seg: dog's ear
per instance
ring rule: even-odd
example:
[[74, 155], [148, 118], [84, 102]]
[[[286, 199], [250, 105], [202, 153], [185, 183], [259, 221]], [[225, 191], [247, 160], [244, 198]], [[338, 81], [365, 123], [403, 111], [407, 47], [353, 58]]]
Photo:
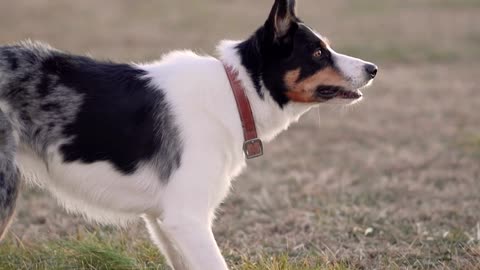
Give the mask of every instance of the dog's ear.
[[296, 16], [296, 0], [275, 0], [275, 2], [268, 18], [265, 24], [265, 27], [268, 32], [269, 36], [275, 41], [281, 40], [283, 38], [291, 31], [292, 27], [296, 26], [298, 20]]

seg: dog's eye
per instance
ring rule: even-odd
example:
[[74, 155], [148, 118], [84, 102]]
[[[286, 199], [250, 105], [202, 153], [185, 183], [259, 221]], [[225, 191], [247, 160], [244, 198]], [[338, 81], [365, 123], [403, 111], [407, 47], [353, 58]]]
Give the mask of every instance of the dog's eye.
[[313, 57], [318, 58], [322, 56], [322, 50], [320, 49], [318, 49], [314, 51], [313, 56]]

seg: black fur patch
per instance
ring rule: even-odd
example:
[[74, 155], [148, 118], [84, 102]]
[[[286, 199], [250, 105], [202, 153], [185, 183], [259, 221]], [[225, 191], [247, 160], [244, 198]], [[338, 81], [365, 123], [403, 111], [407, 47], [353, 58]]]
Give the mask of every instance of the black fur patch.
[[45, 103], [47, 104], [42, 104], [40, 108], [41, 110], [50, 112], [51, 111], [56, 111], [60, 110], [61, 107], [60, 104], [56, 103]]
[[[263, 93], [261, 87], [261, 73], [262, 63], [261, 54], [258, 48], [258, 40], [257, 36], [263, 34], [257, 33], [249, 39], [239, 44], [237, 48], [241, 55], [242, 64], [247, 70], [253, 82], [257, 92], [262, 99], [263, 97]], [[264, 31], [262, 29], [258, 31]]]
[[6, 60], [9, 64], [11, 70], [13, 71], [17, 70], [19, 66], [17, 57], [16, 56], [13, 52], [7, 50], [3, 52]]
[[44, 97], [48, 95], [54, 88], [54, 86], [52, 83], [52, 81], [48, 74], [43, 74], [43, 75], [40, 80], [40, 81], [37, 86], [37, 91], [40, 97]]
[[[164, 164], [159, 164], [162, 178], [168, 178], [174, 169], [180, 166], [181, 148], [179, 138], [162, 91], [149, 85], [149, 80], [140, 78], [146, 73], [130, 65], [98, 62], [89, 58], [65, 55], [57, 53], [43, 61], [41, 70], [44, 75], [37, 86], [38, 93], [42, 96], [50, 93], [53, 88], [51, 77], [58, 78], [58, 87], [68, 87], [82, 96], [83, 103], [77, 113], [75, 121], [65, 126], [63, 133], [66, 138], [72, 138], [71, 142], [64, 144], [60, 148], [66, 162], [81, 161], [87, 163], [91, 163], [99, 161], [109, 161], [120, 171], [126, 174], [134, 173], [140, 162], [155, 160], [154, 155], [158, 155]], [[51, 111], [57, 108], [56, 104], [43, 104], [40, 109]], [[172, 158], [165, 160], [161, 156]]]
[[[248, 39], [237, 46], [243, 65], [247, 70], [253, 82], [260, 97], [263, 97], [261, 86], [262, 81], [273, 98], [281, 108], [290, 101], [286, 94], [287, 90], [284, 80], [284, 76], [287, 72], [300, 68], [299, 80], [306, 78], [325, 68], [329, 67], [335, 69], [330, 53], [327, 48], [325, 43], [297, 18], [295, 18], [290, 29], [287, 34], [279, 39], [271, 40], [273, 35], [268, 23], [259, 29]], [[322, 57], [318, 59], [314, 59], [313, 55], [316, 49], [322, 49]]]

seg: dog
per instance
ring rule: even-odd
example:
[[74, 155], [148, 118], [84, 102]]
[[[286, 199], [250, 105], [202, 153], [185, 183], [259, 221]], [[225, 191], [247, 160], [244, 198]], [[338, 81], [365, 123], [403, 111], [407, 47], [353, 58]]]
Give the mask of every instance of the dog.
[[142, 218], [152, 238], [172, 268], [220, 270], [228, 269], [211, 229], [216, 210], [229, 191], [231, 182], [245, 167], [246, 159], [262, 155], [262, 141], [269, 141], [312, 108], [327, 103], [351, 104], [363, 99], [360, 90], [371, 84], [379, 69], [374, 64], [335, 52], [326, 40], [297, 17], [295, 0], [275, 0], [268, 19], [253, 35], [242, 41], [221, 41], [218, 47], [218, 58], [198, 55], [190, 51], [175, 51], [164, 56], [160, 61], [144, 64], [125, 64], [97, 61], [92, 58], [65, 53], [38, 42], [26, 42], [0, 47], [0, 235], [4, 234], [14, 213], [15, 203], [21, 182], [33, 183], [49, 191], [68, 211], [84, 215], [87, 219], [104, 224], [124, 225]]

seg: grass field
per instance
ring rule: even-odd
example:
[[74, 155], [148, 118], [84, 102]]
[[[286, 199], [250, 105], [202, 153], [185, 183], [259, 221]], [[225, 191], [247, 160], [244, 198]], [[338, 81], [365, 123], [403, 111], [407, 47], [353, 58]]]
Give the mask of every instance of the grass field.
[[[248, 170], [235, 181], [233, 192], [223, 206], [215, 226], [216, 237], [231, 267], [240, 270], [327, 269], [480, 269], [480, 0], [339, 0], [333, 1], [299, 0], [298, 12], [305, 21], [330, 38], [334, 48], [380, 64], [380, 72], [376, 83], [366, 91], [364, 102], [349, 108], [323, 107], [310, 113], [266, 148], [266, 157], [249, 162]], [[0, 43], [9, 43], [27, 38], [43, 40], [63, 50], [121, 61], [145, 61], [155, 59], [174, 48], [192, 48], [201, 53], [213, 53], [218, 39], [243, 39], [263, 22], [267, 15], [272, 1], [245, 0], [153, 1], [106, 0], [100, 1], [19, 0], [0, 2]], [[6, 241], [0, 245], [0, 269], [162, 269], [162, 259], [147, 239], [141, 223], [122, 230], [88, 223], [80, 217], [66, 214], [47, 193], [25, 187], [19, 202], [16, 220]]]

